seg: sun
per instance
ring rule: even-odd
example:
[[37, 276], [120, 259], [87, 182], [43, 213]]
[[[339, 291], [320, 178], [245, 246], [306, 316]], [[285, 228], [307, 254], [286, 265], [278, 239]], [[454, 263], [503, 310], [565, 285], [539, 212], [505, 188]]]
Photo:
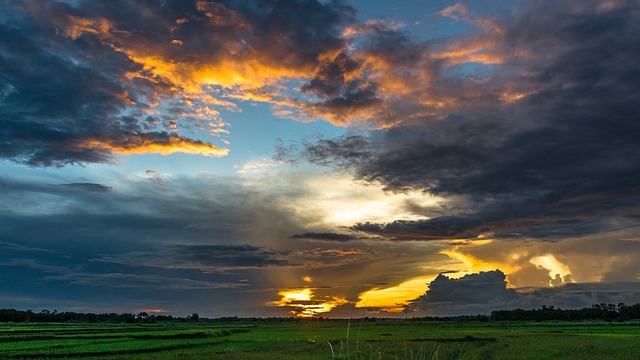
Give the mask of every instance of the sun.
[[271, 303], [271, 305], [282, 307], [286, 307], [290, 309], [290, 313], [300, 318], [312, 318], [329, 312], [336, 307], [342, 305], [349, 303], [349, 301], [343, 298], [332, 296], [325, 296], [321, 297], [315, 296], [311, 288], [303, 288], [301, 289], [293, 289], [281, 291], [277, 294], [282, 297], [281, 300]]

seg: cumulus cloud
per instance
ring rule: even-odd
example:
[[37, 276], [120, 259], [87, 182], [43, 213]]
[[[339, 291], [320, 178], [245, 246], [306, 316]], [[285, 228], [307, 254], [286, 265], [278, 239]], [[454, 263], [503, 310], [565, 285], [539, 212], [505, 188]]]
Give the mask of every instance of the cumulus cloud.
[[457, 279], [448, 277], [442, 274], [435, 278], [429, 285], [429, 289], [421, 296], [412, 301], [405, 311], [411, 313], [435, 316], [489, 314], [493, 310], [507, 310], [519, 308], [529, 309], [538, 308], [544, 305], [567, 309], [581, 308], [600, 303], [636, 303], [640, 292], [640, 284], [635, 282], [593, 283], [570, 284], [549, 288], [508, 288], [503, 271], [498, 270], [469, 274]]
[[423, 295], [412, 301], [407, 311], [418, 310], [440, 315], [449, 314], [463, 314], [488, 312], [518, 298], [517, 293], [512, 289], [507, 288], [507, 284], [505, 274], [499, 270], [466, 275], [458, 279], [453, 279], [441, 274], [436, 277], [429, 285], [429, 289]]

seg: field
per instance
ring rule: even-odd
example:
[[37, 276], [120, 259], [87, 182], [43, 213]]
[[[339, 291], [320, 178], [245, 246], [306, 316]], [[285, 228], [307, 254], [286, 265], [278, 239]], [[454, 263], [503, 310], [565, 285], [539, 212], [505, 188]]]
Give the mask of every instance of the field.
[[270, 360], [285, 359], [431, 359], [640, 359], [640, 324], [596, 322], [583, 323], [531, 322], [467, 322], [463, 323], [410, 320], [287, 320], [271, 319], [267, 320], [237, 320], [190, 323], [136, 324], [0, 324], [0, 359], [266, 359]]

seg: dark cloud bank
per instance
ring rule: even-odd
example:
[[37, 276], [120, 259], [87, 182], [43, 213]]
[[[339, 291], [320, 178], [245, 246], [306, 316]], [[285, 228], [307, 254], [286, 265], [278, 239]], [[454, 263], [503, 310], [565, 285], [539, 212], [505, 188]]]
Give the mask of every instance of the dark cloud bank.
[[[279, 193], [277, 188], [267, 193], [259, 193], [253, 185], [212, 176], [171, 179], [162, 184], [154, 182], [152, 173], [149, 179], [123, 180], [111, 186], [88, 182], [56, 184], [0, 178], [0, 192], [4, 201], [0, 204], [0, 267], [2, 273], [0, 301], [4, 307], [31, 308], [84, 309], [90, 311], [126, 311], [153, 306], [166, 309], [174, 313], [207, 312], [221, 316], [244, 313], [258, 316], [267, 314], [263, 304], [272, 299], [276, 291], [267, 291], [259, 297], [248, 297], [241, 291], [260, 290], [274, 285], [265, 282], [265, 272], [280, 268], [302, 267], [302, 262], [291, 257], [292, 250], [283, 249], [278, 243], [294, 229], [301, 231], [297, 216], [278, 206], [280, 199], [294, 197], [287, 192]], [[211, 298], [227, 300], [213, 303]]]
[[320, 233], [316, 232], [304, 232], [306, 233], [295, 234], [288, 237], [294, 239], [298, 239], [317, 240], [331, 242], [346, 242], [359, 239], [357, 237], [349, 234], [335, 233], [324, 232]]
[[[385, 224], [357, 224], [354, 229], [401, 239], [471, 238], [486, 233], [499, 237], [525, 237], [554, 239], [608, 231], [613, 227], [638, 229], [637, 214], [640, 201], [640, 112], [638, 105], [640, 98], [640, 7], [636, 1], [617, 1], [618, 7], [608, 8], [598, 1], [568, 2], [537, 1], [527, 5], [513, 16], [498, 21], [506, 35], [493, 47], [501, 52], [527, 54], [507, 58], [501, 63], [490, 66], [492, 77], [480, 81], [449, 78], [442, 72], [439, 78], [441, 88], [460, 100], [444, 114], [423, 117], [418, 121], [365, 135], [352, 135], [306, 143], [300, 155], [312, 163], [342, 167], [354, 170], [358, 179], [382, 184], [390, 191], [421, 190], [438, 196], [465, 196], [474, 205], [465, 209], [444, 209], [450, 216], [415, 222], [396, 222]], [[522, 96], [514, 101], [501, 98], [502, 94], [492, 89], [517, 89]], [[394, 117], [386, 121], [403, 121]]]

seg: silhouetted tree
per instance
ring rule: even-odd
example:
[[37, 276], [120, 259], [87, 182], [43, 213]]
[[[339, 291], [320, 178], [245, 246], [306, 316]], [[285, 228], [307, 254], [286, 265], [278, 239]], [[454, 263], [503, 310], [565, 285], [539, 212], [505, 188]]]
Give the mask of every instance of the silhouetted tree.
[[199, 316], [198, 314], [194, 312], [194, 313], [191, 314], [193, 315], [187, 316], [187, 321], [191, 321], [196, 322], [199, 320]]

